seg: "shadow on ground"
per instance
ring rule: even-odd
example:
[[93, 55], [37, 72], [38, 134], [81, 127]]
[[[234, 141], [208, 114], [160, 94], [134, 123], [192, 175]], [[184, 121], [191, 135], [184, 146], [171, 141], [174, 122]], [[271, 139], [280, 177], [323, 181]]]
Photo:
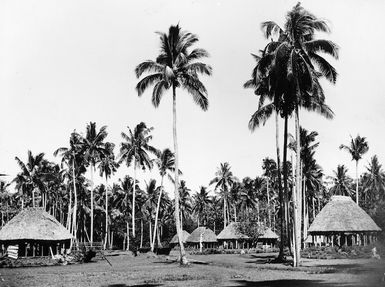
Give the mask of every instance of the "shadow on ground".
[[279, 261], [280, 262], [276, 261], [277, 257], [277, 255], [276, 255], [256, 254], [254, 255], [250, 255], [251, 259], [255, 259], [256, 260], [247, 261], [244, 263], [255, 264], [281, 264], [287, 266], [289, 266], [293, 263], [290, 261], [283, 262]]
[[356, 285], [351, 285], [335, 283], [336, 282], [330, 283], [319, 280], [300, 280], [292, 279], [290, 280], [283, 280], [261, 281], [254, 281], [240, 280], [232, 281], [236, 283], [237, 284], [232, 286], [236, 287], [234, 286], [256, 287], [349, 287], [358, 286]]
[[101, 287], [156, 287], [164, 285], [162, 284], [138, 284], [134, 285], [118, 284], [112, 284], [110, 285], [104, 285]]

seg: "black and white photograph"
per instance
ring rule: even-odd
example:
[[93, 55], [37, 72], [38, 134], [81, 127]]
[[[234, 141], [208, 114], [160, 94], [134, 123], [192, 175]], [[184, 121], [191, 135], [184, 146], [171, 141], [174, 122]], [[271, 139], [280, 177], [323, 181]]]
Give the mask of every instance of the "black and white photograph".
[[385, 94], [382, 83], [385, 79], [384, 27], [385, 23], [385, 0], [271, 0], [0, 0], [0, 287], [34, 286], [39, 287], [165, 287], [170, 286], [279, 287], [385, 287]]

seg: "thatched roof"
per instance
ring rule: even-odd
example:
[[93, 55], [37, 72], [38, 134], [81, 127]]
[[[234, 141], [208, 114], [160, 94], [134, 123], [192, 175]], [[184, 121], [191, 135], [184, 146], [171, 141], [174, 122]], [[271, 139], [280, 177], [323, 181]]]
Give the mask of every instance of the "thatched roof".
[[217, 242], [217, 238], [214, 232], [211, 230], [205, 227], [198, 227], [193, 231], [187, 239], [186, 242], [191, 243], [199, 243], [200, 241], [200, 235], [203, 234], [202, 241], [203, 243], [216, 242]]
[[243, 239], [248, 239], [249, 237], [239, 232], [237, 228], [237, 223], [233, 222], [221, 231], [217, 237], [218, 240], [224, 240]]
[[57, 241], [68, 240], [72, 238], [70, 232], [53, 217], [41, 208], [26, 208], [9, 221], [0, 231], [0, 241], [30, 240], [43, 241]]
[[[182, 242], [185, 243], [187, 238], [190, 236], [190, 233], [186, 232], [188, 231], [183, 230], [182, 233]], [[179, 243], [178, 236], [179, 235], [175, 234], [169, 243], [172, 244], [177, 244]]]
[[330, 201], [319, 213], [311, 225], [308, 231], [311, 234], [321, 234], [337, 232], [372, 232], [381, 231], [381, 230], [367, 213], [356, 204], [350, 197], [344, 196], [333, 196]]
[[271, 230], [271, 228], [267, 228], [264, 233], [260, 236], [257, 238], [262, 239], [278, 239], [279, 237], [276, 233]]

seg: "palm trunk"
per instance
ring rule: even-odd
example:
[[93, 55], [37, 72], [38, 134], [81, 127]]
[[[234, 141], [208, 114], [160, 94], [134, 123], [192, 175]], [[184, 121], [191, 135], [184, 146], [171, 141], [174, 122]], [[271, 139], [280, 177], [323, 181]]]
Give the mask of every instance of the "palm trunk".
[[141, 218], [141, 222], [140, 237], [140, 248], [144, 247], [143, 246], [143, 218]]
[[94, 166], [95, 165], [91, 164], [91, 213], [90, 234], [90, 244], [92, 248], [93, 242], [93, 229], [94, 225], [93, 210], [94, 205], [93, 186], [94, 186], [93, 177]]
[[152, 253], [154, 251], [155, 241], [157, 229], [158, 222], [158, 218], [160, 207], [161, 199], [163, 188], [163, 182], [164, 176], [162, 176], [161, 181], [161, 187], [158, 199], [156, 212], [155, 217], [154, 230], [153, 234], [154, 233], [153, 241], [151, 249]]
[[356, 204], [359, 205], [359, 199], [358, 195], [359, 197], [358, 190], [358, 159], [356, 162]]
[[[127, 219], [126, 224], [126, 251], [129, 251], [129, 241], [130, 243], [129, 234], [129, 223]], [[123, 248], [124, 250], [124, 246], [123, 244]]]
[[176, 88], [173, 84], [173, 134], [174, 142], [175, 164], [175, 216], [176, 226], [178, 237], [179, 244], [180, 248], [180, 265], [184, 265], [188, 264], [183, 243], [182, 232], [180, 223], [179, 212], [180, 207], [179, 206], [179, 172], [178, 174], [179, 168], [179, 161], [178, 163], [179, 158], [177, 140], [177, 129], [176, 124], [177, 120], [176, 111]]
[[107, 188], [108, 181], [106, 176], [106, 192], [105, 197], [106, 201], [105, 206], [106, 204], [105, 221], [105, 236], [104, 249], [108, 248], [107, 247], [108, 235], [108, 186]]
[[[73, 221], [72, 226], [73, 233], [74, 239], [76, 242], [77, 230], [77, 208], [77, 193], [76, 186], [75, 167], [75, 154], [73, 154], [73, 164], [72, 169], [73, 180], [74, 198], [74, 206], [72, 216]], [[72, 239], [71, 241], [71, 248], [72, 246]]]
[[[288, 127], [288, 117], [285, 113], [284, 124], [284, 136], [283, 157], [283, 165], [284, 187], [284, 216], [285, 224], [284, 228], [286, 232], [286, 237], [288, 241], [288, 246], [290, 247], [291, 245], [291, 238], [289, 226], [289, 202], [288, 193], [289, 195], [288, 188], [288, 180], [287, 159], [287, 149]], [[290, 248], [288, 249], [291, 250]]]
[[32, 189], [32, 206], [35, 207], [35, 196], [34, 189]]
[[294, 245], [294, 267], [300, 266], [300, 258], [301, 236], [301, 223], [301, 219], [300, 208], [301, 200], [300, 202], [301, 196], [301, 165], [300, 152], [301, 148], [300, 143], [300, 133], [299, 116], [298, 103], [295, 108], [295, 119], [296, 141], [296, 165], [295, 192], [293, 192], [294, 210], [294, 240], [295, 238]]
[[267, 176], [266, 186], [267, 184], [267, 203], [268, 219], [269, 227], [271, 227], [270, 206], [269, 188], [269, 179]]
[[[278, 187], [279, 191], [280, 209], [280, 215], [281, 213], [280, 222], [281, 231], [280, 238], [280, 251], [278, 257], [278, 258], [283, 259], [284, 255], [284, 238], [285, 234], [284, 225], [284, 216], [285, 212], [284, 199], [282, 187], [281, 176], [280, 154], [279, 141], [279, 118], [278, 109], [276, 108], [275, 120], [276, 122], [276, 145], [277, 163], [277, 167], [278, 173], [277, 171]], [[269, 222], [270, 220], [270, 210], [269, 212]]]
[[234, 202], [234, 222], [237, 222], [237, 216], [236, 205]]
[[152, 243], [153, 245], [152, 241], [153, 237], [152, 236], [152, 225], [151, 216], [149, 219], [149, 243], [152, 251], [154, 249]]
[[136, 158], [134, 154], [134, 170], [133, 187], [133, 196], [132, 203], [133, 201], [132, 208], [132, 233], [134, 239], [135, 237], [135, 208], [136, 190]]
[[224, 218], [224, 228], [226, 228], [227, 224], [226, 208], [226, 200], [224, 197], [224, 206], [223, 210]]

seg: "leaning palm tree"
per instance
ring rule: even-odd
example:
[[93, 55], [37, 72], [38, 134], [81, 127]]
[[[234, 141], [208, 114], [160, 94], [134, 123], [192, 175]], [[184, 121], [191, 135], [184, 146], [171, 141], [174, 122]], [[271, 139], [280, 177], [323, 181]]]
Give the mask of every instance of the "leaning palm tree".
[[160, 207], [161, 203], [161, 199], [164, 187], [163, 183], [164, 179], [164, 176], [168, 175], [171, 180], [172, 180], [171, 176], [168, 172], [174, 172], [175, 170], [174, 165], [175, 167], [175, 157], [171, 150], [169, 148], [165, 148], [161, 153], [159, 153], [157, 158], [155, 162], [159, 170], [159, 171], [161, 178], [161, 183], [157, 206], [155, 217], [154, 230], [153, 234], [154, 234], [151, 248], [152, 253], [154, 251], [155, 241], [157, 229], [159, 212]]
[[95, 122], [90, 122], [86, 128], [86, 135], [83, 139], [84, 158], [87, 163], [90, 164], [91, 184], [91, 196], [90, 218], [91, 216], [90, 225], [90, 242], [92, 247], [93, 242], [94, 220], [94, 197], [93, 193], [94, 191], [93, 172], [94, 174], [96, 164], [101, 161], [101, 159], [105, 157], [107, 153], [104, 141], [107, 136], [107, 126], [103, 126], [99, 131], [97, 131]]
[[104, 174], [104, 176], [106, 181], [105, 192], [105, 235], [104, 248], [105, 250], [107, 246], [108, 232], [108, 178], [117, 171], [118, 165], [118, 164], [115, 160], [114, 152], [113, 151], [115, 146], [113, 143], [107, 142], [105, 145], [106, 151], [106, 155], [102, 158], [100, 163], [98, 167], [99, 169], [99, 173], [102, 178]]
[[146, 72], [151, 74], [141, 79], [136, 87], [139, 97], [143, 94], [146, 89], [155, 83], [152, 96], [152, 103], [157, 108], [165, 91], [171, 88], [173, 99], [173, 130], [175, 161], [175, 191], [174, 189], [176, 203], [175, 208], [175, 220], [179, 242], [181, 256], [180, 259], [181, 264], [188, 264], [182, 241], [182, 232], [180, 228], [179, 207], [179, 178], [178, 169], [179, 171], [176, 119], [176, 88], [182, 88], [193, 97], [194, 102], [200, 106], [203, 110], [207, 110], [208, 106], [207, 92], [205, 87], [198, 77], [199, 74], [211, 75], [212, 71], [211, 67], [197, 60], [208, 56], [208, 53], [203, 49], [195, 49], [189, 51], [192, 46], [198, 41], [198, 37], [190, 32], [182, 31], [179, 25], [174, 26], [170, 26], [168, 33], [157, 33], [160, 35], [161, 51], [156, 61], [148, 60], [143, 62], [136, 67], [135, 71], [138, 78]]
[[[144, 122], [140, 122], [132, 131], [128, 126], [129, 134], [122, 132], [121, 135], [124, 140], [125, 141], [121, 143], [119, 159], [119, 164], [125, 162], [128, 168], [133, 161], [134, 175], [133, 181], [136, 182], [136, 169], [141, 167], [144, 171], [146, 168], [151, 169], [153, 165], [153, 163], [148, 153], [158, 154], [158, 150], [149, 144], [152, 139], [151, 131], [152, 132], [154, 127], [148, 127]], [[136, 193], [136, 183], [133, 186], [132, 204], [133, 208], [132, 215], [132, 234], [135, 239], [135, 211], [136, 203], [135, 205]]]
[[358, 135], [353, 140], [352, 136], [351, 139], [350, 146], [345, 145], [341, 144], [339, 148], [345, 150], [349, 152], [352, 158], [352, 160], [356, 161], [356, 204], [358, 205], [359, 204], [358, 183], [359, 185], [358, 178], [358, 165], [359, 161], [362, 157], [368, 150], [369, 149], [368, 144], [365, 137], [362, 137]]

